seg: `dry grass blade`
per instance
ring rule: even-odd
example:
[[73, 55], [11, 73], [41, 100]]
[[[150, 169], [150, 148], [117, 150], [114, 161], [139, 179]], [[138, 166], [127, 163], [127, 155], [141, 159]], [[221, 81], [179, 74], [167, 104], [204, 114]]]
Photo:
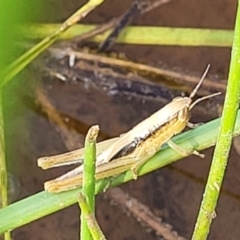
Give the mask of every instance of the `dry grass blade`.
[[5, 70], [4, 74], [4, 78], [0, 85], [1, 86], [5, 85], [8, 82], [26, 66], [42, 52], [46, 49], [58, 38], [60, 34], [64, 32], [70, 27], [75, 24], [82, 19], [90, 12], [96, 7], [104, 1], [105, 0], [89, 0], [86, 4], [77, 11], [71, 16], [61, 25], [59, 29], [58, 29], [49, 36], [45, 38], [31, 49], [16, 60]]

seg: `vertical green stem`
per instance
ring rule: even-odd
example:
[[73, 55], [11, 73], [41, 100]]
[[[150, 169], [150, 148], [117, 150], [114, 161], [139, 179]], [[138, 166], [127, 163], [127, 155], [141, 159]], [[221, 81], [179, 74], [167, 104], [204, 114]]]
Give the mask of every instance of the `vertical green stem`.
[[209, 233], [211, 223], [213, 219], [216, 215], [215, 210], [217, 203], [223, 179], [231, 145], [234, 128], [236, 119], [237, 111], [239, 106], [240, 88], [240, 0], [239, 0], [238, 5], [235, 28], [231, 59], [227, 90], [226, 95], [221, 122], [220, 128], [219, 135], [216, 146], [208, 179], [206, 187], [200, 209], [194, 232], [192, 238], [194, 240], [206, 240]]
[[7, 186], [7, 171], [6, 166], [5, 151], [4, 132], [3, 112], [3, 105], [2, 101], [3, 99], [2, 92], [3, 92], [1, 88], [0, 90], [0, 166], [1, 184], [1, 197], [2, 207], [4, 207], [8, 205], [8, 201]]
[[[5, 153], [5, 149], [4, 130], [3, 111], [3, 90], [4, 89], [0, 88], [0, 180], [1, 198], [2, 206], [0, 207], [6, 207], [8, 204], [8, 190], [7, 175], [7, 171]], [[10, 231], [4, 233], [4, 239], [6, 240], [11, 240]]]
[[[87, 205], [88, 205], [92, 215], [95, 215], [95, 172], [96, 150], [96, 139], [98, 135], [99, 130], [99, 126], [95, 125], [97, 126], [92, 126], [89, 130], [86, 137], [85, 144], [84, 164], [83, 181], [82, 192], [84, 196], [86, 199]], [[92, 239], [92, 237], [88, 227], [84, 212], [82, 210], [81, 217], [81, 228], [80, 239], [88, 240]]]

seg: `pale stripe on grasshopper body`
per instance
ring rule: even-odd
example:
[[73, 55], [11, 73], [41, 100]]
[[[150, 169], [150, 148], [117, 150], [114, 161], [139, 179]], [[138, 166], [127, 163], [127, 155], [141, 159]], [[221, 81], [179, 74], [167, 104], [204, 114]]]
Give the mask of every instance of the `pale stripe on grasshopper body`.
[[[133, 173], [134, 178], [136, 178], [138, 168], [142, 165], [159, 150], [163, 144], [167, 142], [175, 135], [183, 131], [188, 123], [190, 116], [190, 111], [195, 104], [203, 100], [214, 96], [221, 93], [216, 93], [199, 99], [192, 103], [192, 99], [195, 95], [203, 80], [208, 71], [208, 67], [201, 79], [189, 97], [176, 97], [168, 104], [134, 127], [129, 131], [118, 138], [112, 140], [108, 140], [98, 144], [97, 149], [100, 147], [102, 151], [98, 151], [96, 162], [96, 172], [95, 176], [97, 180], [100, 179], [116, 175], [131, 169]], [[45, 190], [52, 192], [59, 192], [69, 190], [81, 186], [82, 182], [83, 165], [82, 165], [54, 180], [45, 182]], [[51, 157], [42, 158], [38, 160], [38, 164], [40, 167], [47, 168], [80, 162], [84, 149], [74, 151], [74, 154], [79, 154], [79, 156], [71, 156], [72, 152]]]

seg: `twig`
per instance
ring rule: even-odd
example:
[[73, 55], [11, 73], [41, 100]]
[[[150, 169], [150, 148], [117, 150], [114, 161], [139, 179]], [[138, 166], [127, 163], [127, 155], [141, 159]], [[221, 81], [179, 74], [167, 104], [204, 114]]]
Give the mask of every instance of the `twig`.
[[114, 42], [120, 34], [125, 27], [131, 22], [133, 18], [139, 15], [142, 15], [154, 9], [155, 8], [160, 6], [171, 1], [172, 0], [160, 0], [152, 2], [153, 1], [145, 0], [134, 0], [132, 4], [128, 10], [120, 17], [118, 18], [118, 22], [113, 30], [104, 41], [100, 44], [99, 48], [99, 52], [103, 52], [110, 48], [114, 43]]
[[162, 5], [170, 2], [174, 0], [157, 0], [152, 2], [150, 1], [148, 1], [147, 5], [146, 3], [146, 7], [141, 9], [141, 14], [144, 14], [150, 11], [151, 11], [156, 8]]
[[[154, 67], [139, 63], [133, 62], [133, 61], [117, 59], [109, 57], [92, 54], [90, 53], [80, 52], [69, 49], [50, 48], [49, 50], [53, 56], [62, 56], [62, 57], [66, 56], [75, 55], [76, 59], [82, 59], [92, 61], [97, 61], [101, 63], [108, 64], [113, 66], [124, 67], [122, 68], [133, 69], [142, 72], [150, 72], [154, 74], [166, 76], [166, 77], [174, 79], [178, 81], [186, 81], [184, 82], [189, 83], [192, 85], [196, 85], [197, 82], [198, 84], [199, 79], [200, 78], [196, 77], [164, 69]], [[223, 83], [213, 82], [210, 80], [206, 78], [203, 84], [203, 86], [207, 87], [208, 88], [212, 88], [218, 91], [223, 91], [223, 93], [226, 89], [225, 85]]]
[[36, 104], [40, 105], [42, 111], [46, 114], [48, 118], [52, 123], [57, 125], [56, 129], [60, 134], [68, 150], [72, 150], [80, 146], [76, 146], [79, 141], [81, 136], [77, 133], [73, 133], [69, 134], [69, 130], [67, 124], [56, 109], [50, 102], [44, 93], [42, 88], [39, 85], [36, 90], [37, 97], [38, 103]]
[[[50, 99], [48, 98], [47, 94], [40, 84], [36, 89], [36, 98], [31, 96], [24, 96], [23, 99], [24, 103], [27, 107], [41, 116], [48, 119], [49, 122], [52, 123], [56, 130], [60, 135], [66, 147], [70, 151], [80, 147], [79, 143], [83, 141], [83, 138], [88, 130], [90, 125], [81, 121], [66, 113], [62, 112], [54, 106]], [[98, 138], [102, 140], [111, 138], [112, 136], [105, 132], [101, 131]]]
[[[117, 38], [117, 37], [121, 31], [131, 20], [131, 18], [126, 20], [126, 24], [124, 25], [123, 26], [121, 22], [126, 18], [128, 14], [126, 14], [132, 10], [130, 8], [129, 10], [121, 16], [117, 18], [115, 18], [104, 24], [98, 26], [94, 29], [86, 33], [79, 36], [75, 37], [71, 40], [71, 43], [78, 43], [82, 41], [86, 40], [104, 32], [114, 27], [115, 25], [115, 28], [109, 36], [103, 41], [99, 47], [99, 51], [105, 51], [103, 50], [109, 47], [108, 41], [112, 38], [112, 37]], [[162, 5], [171, 1], [173, 0], [158, 0], [156, 1], [146, 1], [143, 3], [137, 3], [137, 8], [138, 6], [139, 11], [139, 15], [142, 15]], [[118, 33], [116, 36], [114, 33], [116, 30]], [[133, 17], [137, 14], [134, 14], [130, 16]], [[133, 9], [136, 4], [133, 4]], [[118, 29], [119, 26], [121, 26], [121, 29]], [[103, 46], [106, 45], [106, 47]]]
[[133, 18], [139, 14], [143, 5], [145, 1], [146, 0], [134, 0], [132, 4], [128, 10], [120, 17], [118, 22], [114, 29], [112, 31], [108, 36], [99, 46], [99, 52], [103, 52], [110, 48], [114, 43], [115, 39], [118, 37], [121, 32], [130, 22]]
[[93, 37], [106, 31], [110, 29], [116, 25], [119, 19], [115, 18], [106, 23], [98, 26], [92, 30], [86, 33], [82, 34], [79, 36], [73, 38], [70, 42], [70, 44], [74, 43], [78, 43], [82, 41], [86, 40]]
[[136, 199], [127, 194], [119, 188], [113, 188], [108, 190], [105, 194], [106, 197], [111, 200], [115, 204], [119, 205], [125, 210], [129, 213], [130, 213], [140, 222], [145, 226], [149, 227], [155, 231], [157, 235], [164, 237], [164, 239], [169, 240], [182, 240], [186, 239], [178, 235], [178, 233], [172, 230], [172, 226], [168, 224], [163, 222], [160, 218], [156, 217], [147, 206], [143, 204]]

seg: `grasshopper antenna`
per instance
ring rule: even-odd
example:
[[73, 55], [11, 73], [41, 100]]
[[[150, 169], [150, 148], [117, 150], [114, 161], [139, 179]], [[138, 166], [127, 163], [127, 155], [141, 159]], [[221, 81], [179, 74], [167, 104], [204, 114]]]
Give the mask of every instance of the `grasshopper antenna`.
[[[196, 94], [198, 90], [206, 76], [209, 70], [210, 66], [210, 64], [208, 64], [206, 69], [203, 74], [199, 82], [190, 95], [190, 97], [188, 98], [192, 99]], [[221, 92], [216, 92], [218, 93], [214, 93], [207, 96], [202, 97], [193, 102], [190, 106], [190, 110], [191, 109], [197, 104], [202, 101], [213, 97], [221, 94]]]
[[221, 92], [216, 92], [218, 93], [214, 93], [207, 96], [202, 97], [193, 102], [190, 106], [190, 110], [191, 109], [197, 104], [200, 102], [213, 97], [217, 96], [221, 94]]
[[195, 96], [202, 83], [206, 76], [209, 70], [210, 66], [210, 64], [208, 64], [206, 69], [203, 74], [199, 82], [193, 90], [189, 97], [191, 99]]

